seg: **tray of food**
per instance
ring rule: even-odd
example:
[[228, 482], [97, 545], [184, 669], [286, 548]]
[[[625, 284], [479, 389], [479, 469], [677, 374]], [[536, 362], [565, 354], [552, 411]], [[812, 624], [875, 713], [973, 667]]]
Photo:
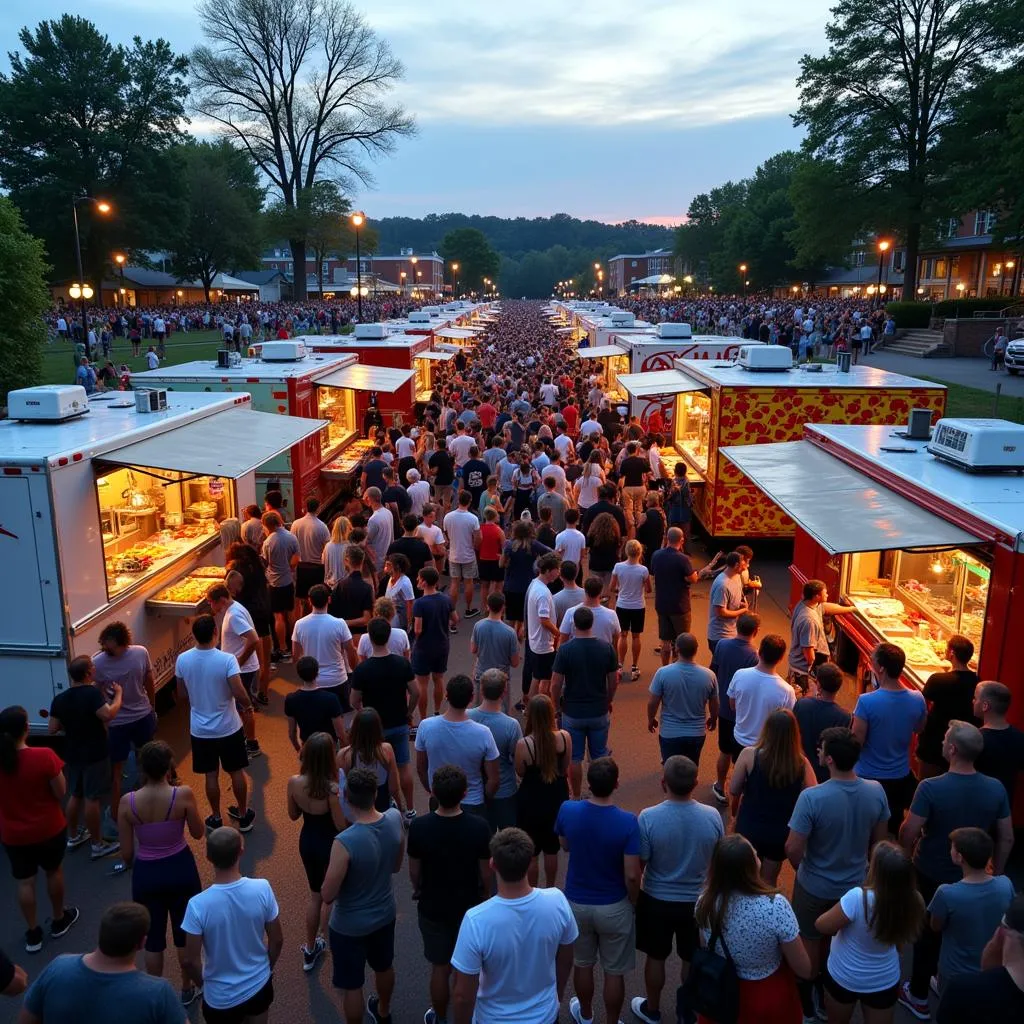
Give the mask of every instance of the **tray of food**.
[[199, 614], [201, 608], [206, 602], [206, 592], [217, 580], [202, 576], [190, 575], [170, 584], [145, 602], [147, 609], [165, 614], [192, 616]]
[[225, 568], [221, 566], [200, 566], [195, 569], [189, 574], [190, 578], [199, 578], [212, 581], [223, 580], [226, 574]]
[[918, 637], [897, 640], [898, 645], [905, 651], [908, 663], [917, 667], [924, 667], [936, 669], [942, 669], [948, 667], [948, 663], [945, 659], [946, 641], [941, 639], [926, 639]]
[[915, 631], [911, 625], [899, 618], [892, 617], [890, 618], [872, 619], [872, 625], [880, 632], [888, 636], [897, 637], [914, 635]]
[[894, 598], [872, 597], [868, 598], [856, 598], [854, 602], [857, 608], [867, 617], [873, 619], [888, 619], [902, 617], [905, 613], [905, 607], [902, 601]]

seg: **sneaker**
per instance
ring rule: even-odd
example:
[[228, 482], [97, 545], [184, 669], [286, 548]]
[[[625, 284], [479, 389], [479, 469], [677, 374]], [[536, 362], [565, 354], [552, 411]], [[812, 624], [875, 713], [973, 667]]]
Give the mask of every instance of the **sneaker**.
[[414, 808], [405, 812], [403, 816], [403, 824], [407, 830], [411, 824], [417, 817], [417, 813]]
[[279, 661], [284, 662], [290, 662], [292, 659], [292, 655], [290, 650], [285, 650], [280, 653]]
[[249, 833], [253, 828], [255, 823], [256, 815], [253, 808], [249, 808], [244, 815], [238, 821], [238, 828], [241, 833]]
[[246, 740], [246, 751], [249, 758], [254, 759], [264, 755], [258, 741], [254, 740]]
[[281, 651], [274, 649], [271, 654], [271, 662], [278, 662], [282, 660], [283, 656]]
[[728, 798], [717, 782], [712, 784], [711, 790], [714, 797], [719, 803], [724, 805], [728, 803]]
[[520, 700], [514, 706], [515, 710], [521, 712], [525, 712], [526, 708], [524, 701]]
[[183, 1007], [188, 1007], [193, 1003], [201, 996], [203, 991], [202, 987], [193, 985], [187, 988], [182, 988], [180, 996], [181, 1002]]
[[242, 814], [237, 805], [230, 805], [227, 809], [229, 817], [237, 821], [242, 818]]
[[639, 680], [640, 676], [640, 671], [637, 665], [633, 665], [631, 672], [631, 681], [635, 681]]
[[929, 983], [930, 991], [936, 995], [938, 998], [940, 995], [939, 985], [937, 976], [932, 975]]
[[210, 814], [205, 820], [205, 827], [207, 831], [212, 831], [223, 826], [223, 821], [221, 817], [216, 815]]
[[436, 1011], [431, 1007], [429, 1007], [424, 1013], [423, 1020], [424, 1024], [439, 1024], [440, 1018], [437, 1017]]
[[310, 972], [315, 968], [319, 959], [326, 950], [326, 942], [323, 936], [317, 934], [312, 951], [308, 950], [304, 945], [301, 948], [303, 959], [303, 968], [304, 972]]
[[384, 1015], [380, 1012], [379, 1002], [379, 997], [375, 992], [367, 999], [366, 1011], [373, 1024], [391, 1024], [392, 1014]]
[[88, 830], [81, 826], [74, 835], [69, 837], [66, 842], [66, 847], [67, 851], [71, 851], [80, 847], [91, 840]]
[[269, 706], [269, 699], [266, 694], [258, 693], [253, 696], [253, 702], [261, 707], [265, 707]]
[[90, 860], [98, 860], [120, 851], [120, 842], [103, 840], [99, 844], [93, 843], [90, 850]]
[[913, 996], [910, 990], [910, 985], [909, 981], [904, 981], [900, 988], [897, 1001], [915, 1017], [920, 1020], [928, 1021], [931, 1017], [927, 999], [920, 1000]]
[[589, 1024], [593, 1021], [593, 1017], [589, 1018], [583, 1018], [581, 1014], [581, 1005], [578, 997], [574, 996], [570, 998], [569, 1006], [570, 1014], [577, 1024]]
[[29, 953], [36, 953], [42, 950], [43, 944], [43, 930], [40, 925], [25, 932], [25, 950]]
[[449, 633], [455, 636], [458, 632], [457, 626], [451, 625], [449, 627]]
[[59, 938], [66, 934], [77, 921], [80, 915], [79, 910], [74, 907], [65, 907], [64, 912], [61, 918], [51, 923], [51, 938]]
[[630, 1003], [631, 1009], [634, 1015], [645, 1024], [660, 1024], [661, 1018], [660, 1012], [656, 1014], [650, 1011], [648, 1007], [647, 1000], [643, 997], [638, 996], [633, 998]]
[[472, 608], [465, 611], [465, 617], [470, 618], [474, 617], [480, 614], [480, 608]]

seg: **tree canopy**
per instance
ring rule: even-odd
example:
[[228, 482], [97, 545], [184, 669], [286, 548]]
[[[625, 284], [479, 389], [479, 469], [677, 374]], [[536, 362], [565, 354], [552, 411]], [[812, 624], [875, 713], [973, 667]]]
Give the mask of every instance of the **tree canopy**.
[[83, 252], [87, 276], [97, 285], [112, 247], [107, 242], [115, 230], [119, 248], [158, 247], [167, 243], [181, 210], [180, 176], [174, 174], [168, 150], [182, 139], [187, 63], [162, 39], [145, 42], [136, 36], [129, 47], [113, 44], [86, 19], [67, 14], [18, 33], [22, 49], [10, 54], [10, 72], [0, 75], [0, 180], [21, 212], [30, 231], [44, 240], [58, 277], [70, 276], [75, 266], [71, 206], [74, 196], [99, 196], [113, 204], [113, 217], [104, 223], [86, 215], [82, 220]]
[[459, 291], [482, 291], [484, 286], [484, 278], [496, 279], [500, 268], [500, 258], [483, 233], [475, 228], [461, 228], [450, 232], [445, 236], [440, 246], [439, 253], [449, 265], [455, 262], [459, 265], [457, 273]]

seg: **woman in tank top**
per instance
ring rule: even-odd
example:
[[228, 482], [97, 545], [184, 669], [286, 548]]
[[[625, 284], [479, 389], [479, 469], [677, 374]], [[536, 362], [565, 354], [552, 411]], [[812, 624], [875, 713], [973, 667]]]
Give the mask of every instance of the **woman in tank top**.
[[[345, 775], [354, 768], [366, 768], [376, 773], [378, 790], [374, 806], [381, 813], [387, 810], [393, 798], [396, 806], [401, 807], [402, 802], [399, 785], [397, 765], [392, 745], [385, 741], [380, 716], [374, 708], [363, 708], [353, 717], [349, 733], [349, 746], [344, 747], [338, 755], [339, 781], [343, 788]], [[351, 821], [349, 810], [343, 803], [346, 818]]]
[[517, 742], [515, 753], [515, 769], [521, 780], [517, 796], [517, 826], [525, 831], [534, 842], [534, 858], [528, 870], [530, 885], [538, 885], [540, 855], [544, 857], [545, 887], [555, 887], [558, 868], [559, 839], [553, 830], [560, 806], [569, 798], [567, 774], [572, 754], [572, 741], [568, 732], [556, 728], [554, 707], [549, 697], [542, 694], [530, 699], [526, 712], [525, 737]]
[[593, 451], [583, 468], [583, 472], [577, 480], [574, 490], [577, 505], [581, 510], [585, 510], [598, 501], [598, 490], [605, 482], [605, 473], [602, 467], [602, 460], [599, 452]]
[[734, 831], [746, 837], [754, 847], [761, 860], [760, 875], [770, 885], [775, 886], [785, 854], [784, 846], [793, 809], [801, 791], [816, 784], [816, 776], [803, 752], [798, 724], [791, 710], [780, 708], [770, 713], [764, 724], [757, 745], [742, 749], [730, 786], [735, 824]]
[[304, 971], [311, 971], [326, 948], [325, 931], [325, 912], [320, 893], [335, 836], [346, 824], [341, 805], [333, 736], [317, 731], [306, 740], [300, 752], [300, 773], [290, 778], [287, 785], [287, 807], [289, 818], [294, 821], [303, 818], [299, 841], [299, 851], [310, 889], [310, 896], [305, 915], [306, 940], [302, 950]]
[[[181, 927], [188, 901], [202, 889], [195, 860], [184, 834], [186, 824], [193, 839], [203, 838], [205, 829], [193, 792], [189, 786], [174, 786], [168, 781], [174, 767], [173, 751], [163, 741], [149, 741], [139, 752], [138, 761], [143, 780], [142, 787], [121, 797], [117, 814], [121, 852], [125, 866], [132, 868], [132, 899], [149, 910], [151, 921], [144, 949], [145, 968], [148, 974], [159, 978], [163, 974], [167, 921], [170, 917], [172, 937], [181, 964], [186, 937]], [[201, 994], [201, 989], [188, 983], [186, 973], [182, 970], [181, 1001], [186, 1007]]]

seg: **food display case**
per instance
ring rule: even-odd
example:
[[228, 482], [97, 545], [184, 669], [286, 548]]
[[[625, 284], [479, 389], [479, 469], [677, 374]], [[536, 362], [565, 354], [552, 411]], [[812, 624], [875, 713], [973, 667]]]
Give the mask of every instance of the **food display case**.
[[795, 523], [732, 462], [721, 454], [723, 448], [784, 442], [801, 438], [806, 423], [875, 424], [907, 425], [912, 409], [928, 409], [934, 423], [945, 411], [946, 386], [862, 365], [842, 374], [834, 364], [819, 369], [761, 370], [709, 360], [675, 359], [673, 369], [623, 375], [618, 381], [634, 401], [658, 398], [672, 423], [670, 446], [687, 467], [694, 490], [694, 514], [710, 536], [749, 539], [793, 536]]
[[345, 445], [355, 439], [357, 429], [354, 393], [350, 389], [334, 388], [316, 388], [317, 416], [329, 421], [329, 425], [320, 433], [320, 451], [323, 459], [328, 460]]
[[439, 389], [440, 381], [440, 368], [445, 366], [454, 359], [455, 353], [451, 351], [444, 351], [436, 349], [428, 349], [417, 354], [414, 360], [415, 368], [415, 398], [417, 403], [427, 403], [434, 391]]
[[146, 601], [147, 610], [158, 614], [192, 618], [210, 609], [205, 595], [211, 586], [225, 578], [225, 571], [222, 566], [199, 567], [180, 579], [162, 589]]
[[630, 369], [630, 357], [628, 351], [619, 345], [608, 345], [577, 349], [574, 354], [580, 360], [582, 373], [594, 376], [601, 382], [607, 398], [612, 402], [621, 403], [628, 403], [628, 395], [619, 383], [618, 378], [620, 374], [627, 374]]
[[356, 469], [366, 457], [373, 446], [374, 442], [368, 439], [357, 439], [345, 448], [343, 452], [330, 461], [324, 464], [321, 471], [323, 475], [340, 480], [350, 480], [354, 477]]

